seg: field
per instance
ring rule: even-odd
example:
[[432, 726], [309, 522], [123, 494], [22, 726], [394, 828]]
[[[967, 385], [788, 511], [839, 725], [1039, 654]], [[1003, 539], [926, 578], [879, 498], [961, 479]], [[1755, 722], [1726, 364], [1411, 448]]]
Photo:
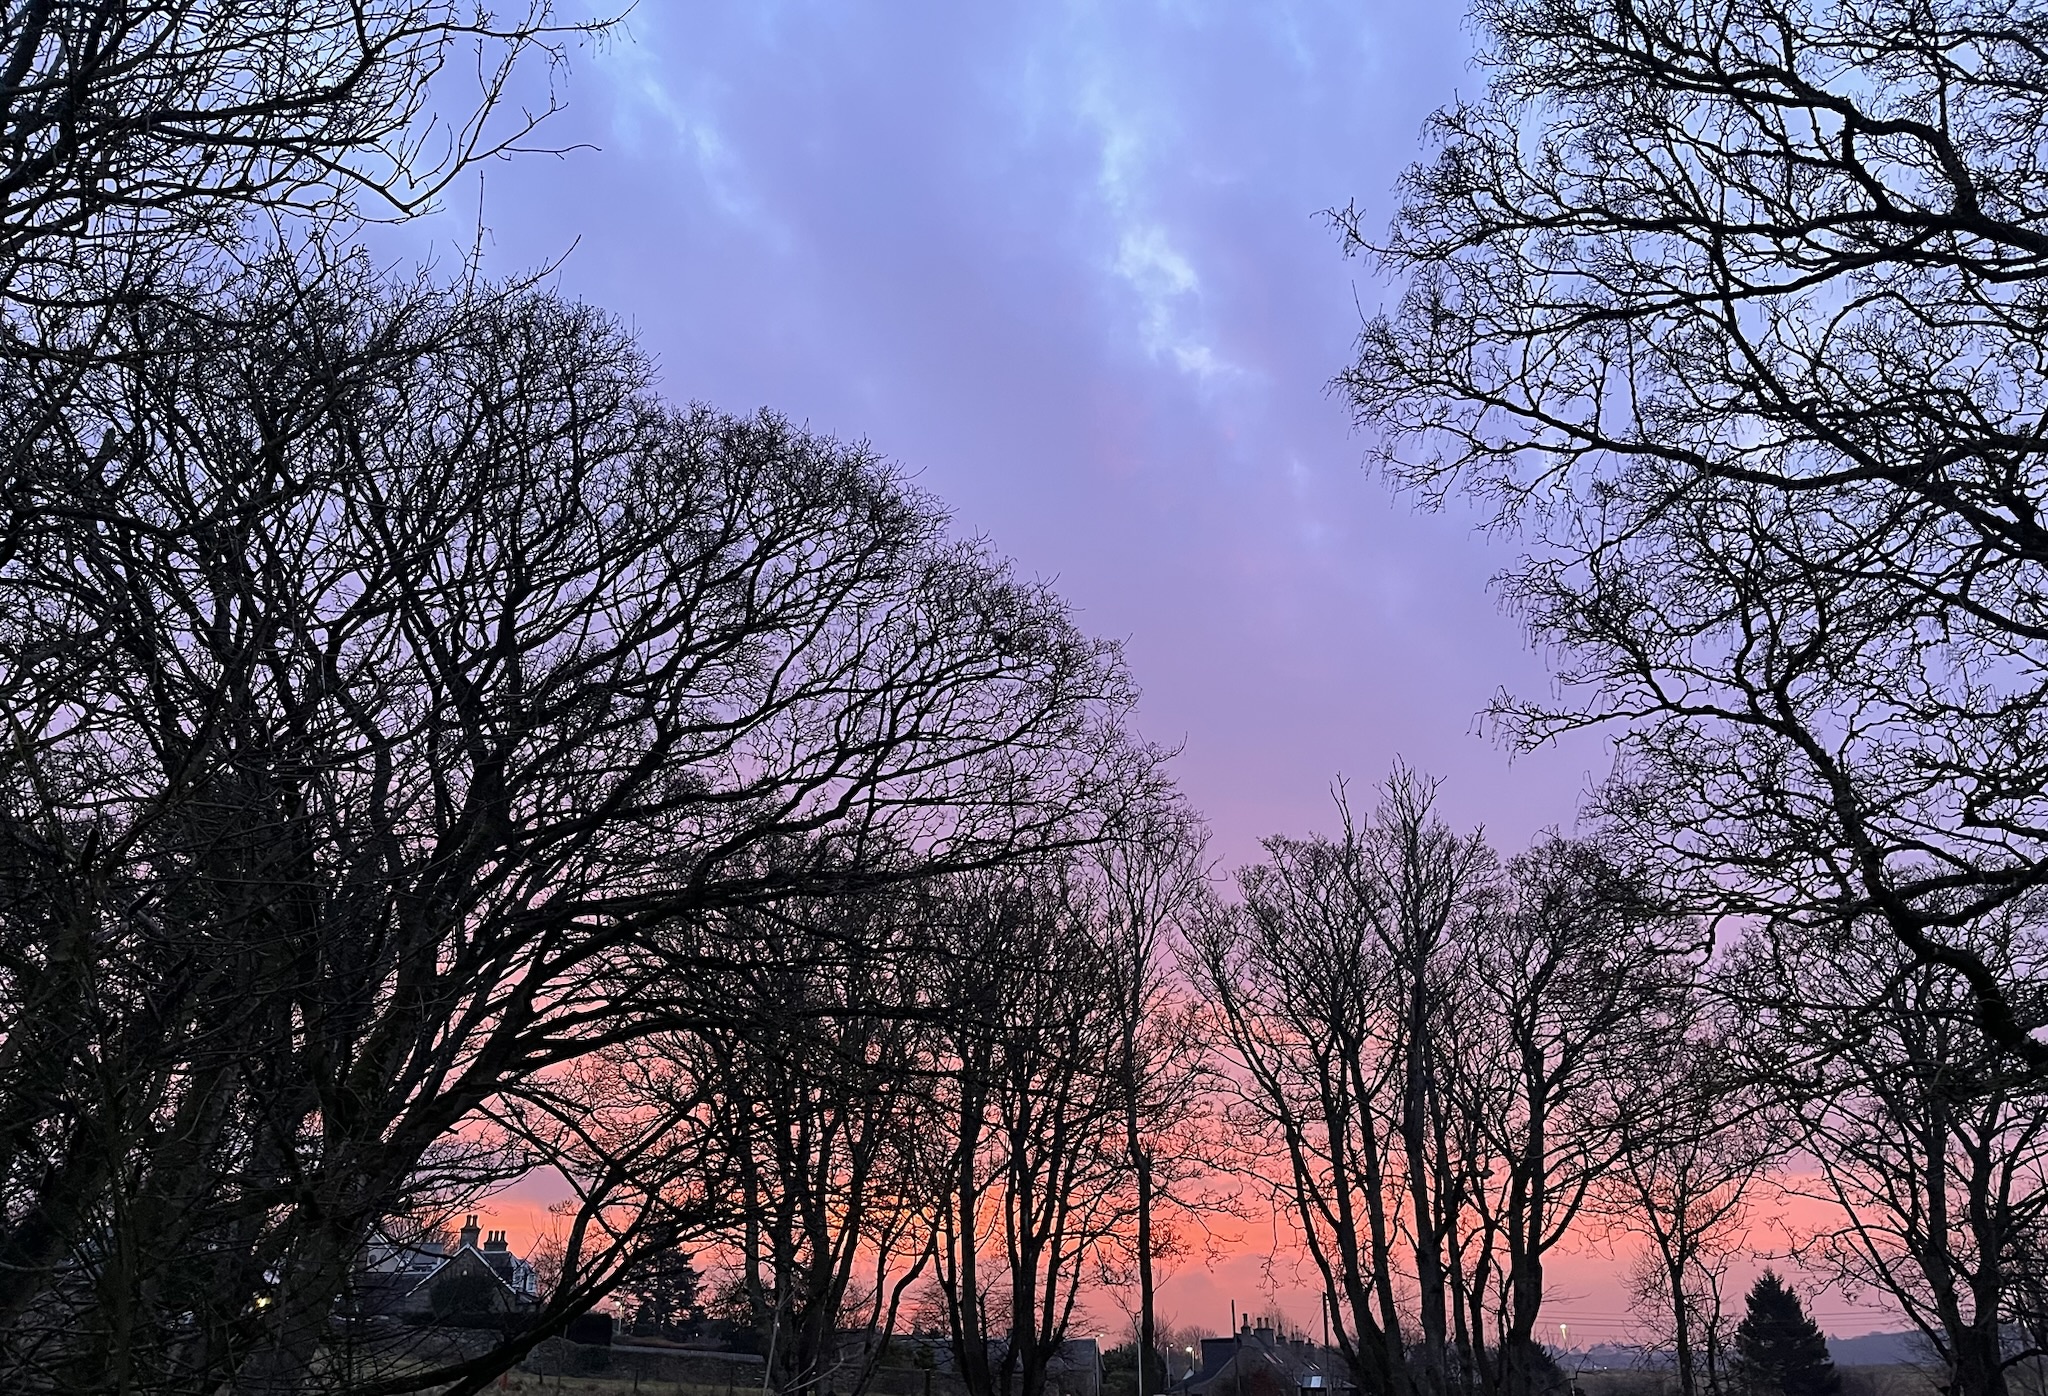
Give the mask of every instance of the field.
[[[1925, 1370], [1909, 1365], [1839, 1367], [1844, 1396], [1937, 1396], [1937, 1381]], [[1673, 1396], [1677, 1389], [1674, 1375], [1665, 1371], [1608, 1368], [1583, 1370], [1577, 1373], [1577, 1386], [1582, 1396]]]
[[492, 1392], [520, 1393], [524, 1396], [627, 1396], [761, 1396], [758, 1387], [735, 1387], [672, 1381], [626, 1373], [611, 1373], [595, 1375], [545, 1374], [514, 1370], [493, 1381], [488, 1389]]

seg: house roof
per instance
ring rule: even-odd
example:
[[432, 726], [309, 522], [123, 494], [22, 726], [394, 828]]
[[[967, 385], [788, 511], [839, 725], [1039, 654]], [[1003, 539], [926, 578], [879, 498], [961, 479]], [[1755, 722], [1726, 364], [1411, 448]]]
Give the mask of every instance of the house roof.
[[366, 1308], [385, 1307], [419, 1294], [444, 1276], [474, 1271], [486, 1272], [516, 1300], [530, 1303], [538, 1298], [538, 1278], [531, 1265], [508, 1250], [502, 1232], [493, 1232], [482, 1246], [475, 1245], [476, 1229], [465, 1228], [461, 1242], [451, 1246], [443, 1238], [400, 1241], [383, 1234], [374, 1238], [354, 1284]]
[[488, 1274], [519, 1300], [533, 1300], [538, 1294], [537, 1276], [530, 1265], [506, 1251], [483, 1250], [463, 1244], [431, 1269], [420, 1275], [406, 1292], [416, 1292], [448, 1275], [476, 1271]]
[[1201, 1366], [1178, 1382], [1173, 1389], [1188, 1396], [1233, 1396], [1248, 1383], [1265, 1388], [1274, 1385], [1299, 1391], [1348, 1387], [1348, 1381], [1339, 1376], [1333, 1353], [1303, 1339], [1287, 1339], [1268, 1328], [1247, 1326], [1235, 1335], [1201, 1340]]

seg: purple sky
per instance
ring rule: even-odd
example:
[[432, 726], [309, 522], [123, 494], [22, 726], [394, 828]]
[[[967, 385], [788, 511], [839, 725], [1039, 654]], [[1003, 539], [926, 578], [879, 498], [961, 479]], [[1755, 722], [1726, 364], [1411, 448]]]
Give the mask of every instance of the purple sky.
[[[491, 166], [483, 204], [488, 265], [512, 273], [561, 258], [560, 287], [626, 316], [660, 364], [667, 392], [738, 412], [766, 405], [826, 433], [868, 440], [949, 504], [963, 531], [986, 534], [1027, 573], [1053, 579], [1094, 633], [1122, 640], [1145, 694], [1140, 724], [1151, 739], [1186, 747], [1177, 769], [1229, 865], [1253, 856], [1260, 835], [1328, 827], [1331, 778], [1370, 788], [1397, 755], [1447, 779], [1446, 808], [1460, 824], [1484, 822], [1510, 851], [1543, 824], [1569, 823], [1590, 774], [1606, 766], [1601, 742], [1514, 761], [1476, 730], [1475, 715], [1497, 687], [1540, 688], [1544, 671], [1486, 588], [1510, 547], [1477, 535], [1471, 515], [1421, 516], [1368, 475], [1344, 404], [1326, 390], [1379, 286], [1341, 251], [1318, 211], [1356, 198], [1381, 223], [1429, 109], [1476, 83], [1457, 6], [1356, 3], [838, 4], [643, 1], [622, 40], [577, 56], [549, 142], [594, 148]], [[477, 209], [472, 189], [423, 231], [467, 244]]]
[[[1329, 828], [1332, 777], [1369, 789], [1397, 756], [1447, 779], [1446, 810], [1461, 826], [1483, 822], [1510, 853], [1543, 825], [1569, 825], [1588, 779], [1607, 767], [1599, 739], [1514, 761], [1476, 731], [1475, 715], [1499, 686], [1542, 692], [1545, 672], [1487, 590], [1513, 546], [1478, 534], [1472, 514], [1420, 515], [1368, 476], [1344, 404], [1326, 391], [1380, 286], [1343, 256], [1317, 211], [1356, 200], [1382, 224], [1430, 109], [1479, 84], [1458, 4], [1396, 6], [1383, 0], [1085, 4], [642, 0], [623, 40], [578, 56], [548, 141], [594, 148], [491, 166], [483, 202], [488, 267], [509, 274], [561, 259], [560, 288], [624, 315], [660, 364], [667, 392], [741, 413], [767, 405], [820, 431], [869, 441], [951, 505], [962, 531], [986, 534], [1026, 572], [1053, 579], [1093, 632], [1122, 640], [1145, 695], [1140, 722], [1155, 741], [1184, 744], [1179, 779], [1214, 827], [1219, 857], [1242, 863], [1263, 834]], [[1213, 1268], [1191, 1258], [1166, 1291], [1166, 1308], [1184, 1321], [1223, 1324], [1229, 1300], [1256, 1305], [1273, 1293], [1303, 1322], [1315, 1308], [1269, 1235], [1243, 1234]], [[1569, 1320], [1578, 1343], [1615, 1338], [1625, 1325], [1612, 1257], [1593, 1252], [1553, 1266], [1546, 1318]], [[402, 235], [468, 246], [477, 208], [474, 189], [450, 195], [448, 213]], [[1871, 1317], [1830, 1298], [1820, 1313], [1839, 1332], [1872, 1327]]]

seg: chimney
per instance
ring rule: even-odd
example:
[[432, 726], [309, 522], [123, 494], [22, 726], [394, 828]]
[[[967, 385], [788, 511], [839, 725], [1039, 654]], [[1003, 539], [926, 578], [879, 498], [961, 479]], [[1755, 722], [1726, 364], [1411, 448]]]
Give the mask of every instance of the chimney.
[[496, 1230], [489, 1233], [485, 1240], [483, 1248], [486, 1251], [504, 1251], [508, 1249], [506, 1238], [506, 1233], [502, 1230]]
[[459, 1243], [461, 1247], [476, 1248], [480, 1233], [477, 1216], [472, 1214], [466, 1217], [466, 1222], [459, 1235]]
[[1268, 1348], [1273, 1347], [1275, 1343], [1276, 1331], [1271, 1325], [1261, 1324], [1253, 1328], [1252, 1335], [1259, 1344]]

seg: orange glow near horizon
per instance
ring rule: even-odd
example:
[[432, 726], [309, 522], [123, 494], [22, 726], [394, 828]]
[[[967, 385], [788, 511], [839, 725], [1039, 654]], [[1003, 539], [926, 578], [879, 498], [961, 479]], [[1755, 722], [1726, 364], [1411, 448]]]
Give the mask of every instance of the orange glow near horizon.
[[[1233, 1303], [1240, 1318], [1277, 1315], [1291, 1328], [1317, 1339], [1322, 1333], [1320, 1298], [1312, 1267], [1284, 1221], [1262, 1210], [1255, 1218], [1219, 1220], [1208, 1236], [1194, 1235], [1185, 1256], [1163, 1263], [1158, 1302], [1161, 1329], [1215, 1336], [1228, 1332]], [[1643, 1326], [1631, 1313], [1623, 1272], [1639, 1242], [1632, 1238], [1604, 1238], [1585, 1226], [1546, 1260], [1546, 1293], [1540, 1337], [1551, 1346], [1577, 1351], [1638, 1341]], [[1784, 1259], [1793, 1238], [1825, 1226], [1834, 1209], [1802, 1188], [1811, 1179], [1792, 1174], [1757, 1204], [1755, 1256], [1731, 1269], [1726, 1303], [1738, 1312], [1748, 1286], [1767, 1264], [1789, 1277], [1820, 1327], [1833, 1338], [1903, 1329], [1907, 1324], [1896, 1307], [1865, 1293], [1853, 1301]], [[571, 1197], [566, 1184], [550, 1171], [539, 1171], [477, 1206], [487, 1227], [506, 1230], [514, 1250], [525, 1251], [557, 1224], [550, 1207]], [[1128, 1340], [1132, 1322], [1116, 1296], [1092, 1287], [1074, 1324], [1076, 1336], [1094, 1335], [1109, 1347]]]

